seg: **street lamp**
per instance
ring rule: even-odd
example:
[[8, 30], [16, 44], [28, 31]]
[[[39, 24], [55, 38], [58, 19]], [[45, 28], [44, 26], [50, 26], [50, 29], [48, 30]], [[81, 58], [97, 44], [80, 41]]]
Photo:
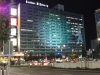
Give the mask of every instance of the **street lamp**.
[[59, 46], [57, 47], [61, 49], [61, 52], [64, 51], [62, 49], [66, 47], [66, 45], [62, 45], [64, 46]]
[[99, 41], [100, 41], [100, 38], [96, 39]]
[[58, 48], [62, 49], [59, 51], [61, 51], [62, 55], [63, 53], [62, 52], [64, 51], [62, 50], [64, 47], [65, 49], [66, 45], [61, 45], [63, 46], [58, 46]]
[[9, 50], [8, 61], [8, 75], [10, 75], [10, 63], [11, 65], [10, 60], [10, 52], [11, 54], [10, 50], [11, 48], [10, 47], [10, 43], [11, 41], [9, 39]]
[[72, 55], [74, 51], [74, 50], [73, 48], [72, 51]]
[[92, 60], [94, 56], [94, 51], [96, 50], [93, 49], [89, 49], [89, 50], [92, 55]]
[[94, 51], [96, 50], [92, 49], [92, 60], [94, 56]]

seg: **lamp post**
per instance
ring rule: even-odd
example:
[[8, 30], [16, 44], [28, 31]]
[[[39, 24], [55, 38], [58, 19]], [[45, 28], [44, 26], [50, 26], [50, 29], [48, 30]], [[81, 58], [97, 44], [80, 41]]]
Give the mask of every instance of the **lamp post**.
[[72, 55], [74, 51], [74, 50], [73, 48], [72, 51]]
[[94, 51], [96, 50], [92, 49], [92, 60], [94, 57]]
[[10, 52], [11, 54], [10, 49], [10, 39], [9, 42], [9, 50], [8, 61], [8, 75], [10, 75]]
[[94, 51], [96, 50], [92, 49], [89, 49], [89, 50], [92, 55], [92, 60], [94, 57]]
[[59, 46], [57, 47], [61, 49], [61, 52], [64, 51], [62, 49], [66, 47], [66, 45], [62, 45], [64, 46]]

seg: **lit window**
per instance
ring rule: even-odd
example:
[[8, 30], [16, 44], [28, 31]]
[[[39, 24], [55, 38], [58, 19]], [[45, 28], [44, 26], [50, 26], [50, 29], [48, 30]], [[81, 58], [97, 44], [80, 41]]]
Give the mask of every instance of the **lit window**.
[[16, 36], [16, 28], [11, 28], [11, 34], [12, 36]]
[[17, 39], [16, 38], [12, 38], [11, 40], [13, 44], [13, 46], [17, 46]]
[[29, 22], [33, 22], [33, 20], [26, 20]]
[[11, 25], [16, 25], [17, 23], [16, 18], [11, 18]]
[[83, 19], [78, 19], [81, 20]]
[[17, 14], [17, 10], [15, 8], [11, 8], [11, 15], [16, 16]]
[[78, 24], [81, 25], [83, 24]]

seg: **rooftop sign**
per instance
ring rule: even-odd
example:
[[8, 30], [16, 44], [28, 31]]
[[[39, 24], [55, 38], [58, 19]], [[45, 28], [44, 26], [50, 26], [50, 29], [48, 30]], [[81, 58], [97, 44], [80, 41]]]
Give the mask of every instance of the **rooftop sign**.
[[38, 2], [34, 2], [26, 0], [26, 3], [35, 5], [40, 6], [47, 7], [49, 6]]

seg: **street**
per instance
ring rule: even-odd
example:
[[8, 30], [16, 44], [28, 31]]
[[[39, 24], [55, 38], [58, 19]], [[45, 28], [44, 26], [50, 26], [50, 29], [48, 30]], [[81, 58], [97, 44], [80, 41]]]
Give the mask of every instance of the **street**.
[[38, 68], [27, 68], [29, 67], [25, 68], [26, 67], [22, 68], [18, 67], [14, 68], [16, 67], [11, 67], [10, 71], [10, 75], [100, 75], [100, 72], [99, 71], [95, 71], [91, 70], [92, 71], [86, 70], [73, 70], [59, 69], [53, 69], [47, 68], [49, 69], [44, 68], [46, 69]]

